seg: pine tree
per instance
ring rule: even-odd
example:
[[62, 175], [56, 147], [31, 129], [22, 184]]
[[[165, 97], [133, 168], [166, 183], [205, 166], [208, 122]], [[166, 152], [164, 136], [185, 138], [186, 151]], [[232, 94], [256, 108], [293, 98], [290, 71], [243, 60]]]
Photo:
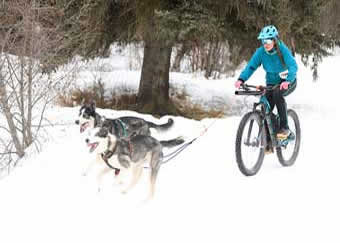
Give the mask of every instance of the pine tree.
[[338, 30], [339, 25], [331, 28], [326, 33], [322, 26], [322, 18], [325, 12], [325, 8], [331, 4], [338, 6], [335, 0], [229, 0], [81, 0], [73, 1], [65, 0], [51, 1], [35, 0], [39, 2], [47, 3], [59, 8], [58, 21], [63, 38], [58, 47], [59, 56], [53, 60], [54, 64], [58, 65], [67, 61], [75, 55], [80, 55], [87, 59], [107, 55], [110, 47], [113, 42], [124, 44], [137, 41], [144, 43], [144, 56], [138, 95], [138, 111], [160, 114], [176, 114], [176, 109], [169, 98], [169, 78], [170, 58], [173, 46], [177, 43], [196, 42], [207, 43], [219, 41], [227, 41], [232, 54], [231, 59], [234, 63], [239, 63], [249, 58], [259, 44], [255, 39], [263, 26], [273, 24], [278, 27], [281, 39], [306, 60], [320, 61], [322, 57], [329, 54], [329, 48], [333, 47], [338, 44], [339, 35], [334, 33], [334, 29]]

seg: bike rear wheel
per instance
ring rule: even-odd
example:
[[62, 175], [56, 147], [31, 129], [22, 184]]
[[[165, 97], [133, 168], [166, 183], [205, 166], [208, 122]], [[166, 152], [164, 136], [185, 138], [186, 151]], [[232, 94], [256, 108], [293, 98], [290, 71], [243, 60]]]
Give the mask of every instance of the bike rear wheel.
[[283, 145], [279, 146], [276, 148], [278, 160], [282, 166], [290, 166], [294, 164], [298, 155], [300, 147], [301, 137], [301, 131], [299, 119], [297, 113], [293, 110], [289, 109], [287, 112], [288, 124], [290, 129], [292, 133], [291, 134], [286, 141], [281, 141], [281, 143], [285, 143]]
[[252, 176], [256, 174], [259, 170], [263, 162], [264, 157], [265, 137], [265, 131], [263, 123], [263, 120], [259, 111], [254, 111], [246, 114], [242, 119], [239, 125], [236, 137], [236, 145], [235, 149], [236, 155], [236, 160], [239, 168], [242, 173], [247, 176]]

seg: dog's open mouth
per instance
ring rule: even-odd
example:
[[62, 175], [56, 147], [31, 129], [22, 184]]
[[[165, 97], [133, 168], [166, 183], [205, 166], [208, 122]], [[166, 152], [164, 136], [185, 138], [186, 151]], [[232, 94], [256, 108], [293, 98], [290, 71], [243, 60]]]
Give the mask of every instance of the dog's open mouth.
[[90, 147], [90, 152], [92, 153], [97, 147], [99, 143], [97, 142], [93, 142], [95, 143], [88, 143], [87, 146]]
[[89, 125], [89, 122], [87, 122], [83, 123], [80, 127], [80, 132], [82, 133], [86, 130]]

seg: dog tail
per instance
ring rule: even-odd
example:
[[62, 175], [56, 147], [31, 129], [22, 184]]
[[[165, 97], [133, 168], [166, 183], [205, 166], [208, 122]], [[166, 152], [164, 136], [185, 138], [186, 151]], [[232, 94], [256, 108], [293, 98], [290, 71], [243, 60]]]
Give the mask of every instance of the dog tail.
[[186, 141], [181, 137], [177, 137], [177, 138], [169, 140], [164, 140], [160, 141], [160, 142], [163, 147], [167, 147], [169, 148], [177, 146], [184, 143]]
[[165, 131], [172, 127], [172, 126], [174, 123], [173, 119], [169, 118], [167, 122], [167, 123], [159, 125], [154, 123], [150, 122], [147, 121], [147, 123], [150, 128], [153, 128], [157, 130], [158, 131]]

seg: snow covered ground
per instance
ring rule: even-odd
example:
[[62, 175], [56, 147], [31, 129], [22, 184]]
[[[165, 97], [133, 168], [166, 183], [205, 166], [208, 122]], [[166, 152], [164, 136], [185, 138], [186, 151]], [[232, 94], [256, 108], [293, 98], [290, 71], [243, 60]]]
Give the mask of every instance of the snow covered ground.
[[[5, 243], [20, 242], [102, 242], [215, 242], [276, 242], [339, 242], [340, 198], [338, 194], [340, 161], [337, 156], [340, 115], [337, 96], [340, 85], [337, 79], [340, 56], [325, 58], [320, 68], [320, 80], [313, 84], [311, 72], [300, 64], [297, 90], [287, 99], [289, 106], [297, 110], [301, 122], [302, 134], [301, 150], [295, 165], [288, 168], [280, 167], [275, 154], [267, 156], [259, 174], [253, 177], [245, 177], [239, 172], [235, 159], [235, 135], [241, 115], [228, 116], [220, 119], [191, 120], [181, 117], [172, 117], [176, 123], [171, 130], [163, 134], [152, 133], [157, 138], [172, 138], [181, 134], [189, 140], [200, 135], [196, 141], [174, 159], [162, 166], [157, 181], [155, 198], [146, 204], [141, 202], [145, 197], [147, 172], [135, 189], [125, 196], [121, 194], [111, 175], [104, 178], [102, 191], [98, 193], [96, 177], [100, 168], [100, 164], [87, 176], [81, 175], [91, 157], [75, 123], [79, 107], [69, 108], [55, 107], [47, 112], [49, 119], [60, 125], [49, 128], [50, 138], [44, 143], [42, 153], [29, 153], [18, 167], [11, 174], [0, 181], [0, 241]], [[170, 77], [172, 84], [185, 87], [194, 100], [209, 105], [213, 99], [224, 99], [234, 106], [243, 104], [243, 98], [233, 96], [235, 78], [208, 81], [190, 74], [171, 73]], [[115, 62], [110, 66], [115, 68], [109, 72], [100, 73], [103, 82], [115, 80], [132, 87], [138, 87], [139, 71], [130, 71]], [[168, 117], [159, 119], [129, 111], [101, 110], [97, 111], [109, 117], [117, 117], [125, 115], [135, 115], [159, 123], [166, 121]], [[83, 70], [78, 81], [90, 81], [91, 77]], [[257, 71], [251, 80], [263, 80], [263, 72]], [[209, 131], [200, 136], [207, 126]]]

